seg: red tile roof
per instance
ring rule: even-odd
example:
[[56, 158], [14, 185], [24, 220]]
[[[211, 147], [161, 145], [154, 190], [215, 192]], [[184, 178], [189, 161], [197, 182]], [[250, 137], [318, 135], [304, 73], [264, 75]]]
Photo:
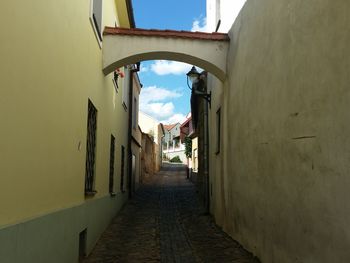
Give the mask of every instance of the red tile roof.
[[192, 120], [192, 116], [188, 118], [181, 124], [180, 128], [183, 127], [189, 123], [189, 121], [191, 121]]
[[211, 33], [199, 32], [183, 31], [169, 30], [147, 29], [132, 28], [110, 27], [106, 27], [103, 33], [105, 35], [122, 35], [145, 36], [154, 36], [158, 37], [179, 38], [195, 39], [202, 40], [225, 41], [229, 41], [230, 39], [227, 33], [219, 33], [215, 32]]
[[169, 125], [163, 125], [165, 129], [169, 131], [176, 126], [177, 123]]

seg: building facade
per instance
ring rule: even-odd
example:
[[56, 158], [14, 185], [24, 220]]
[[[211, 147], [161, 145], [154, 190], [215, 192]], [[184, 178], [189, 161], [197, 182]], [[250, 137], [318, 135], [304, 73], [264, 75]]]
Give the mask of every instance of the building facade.
[[187, 158], [185, 155], [185, 147], [182, 141], [181, 140], [180, 134], [181, 130], [181, 125], [180, 123], [176, 123], [174, 124], [168, 125], [164, 125], [164, 129], [165, 133], [162, 144], [163, 146], [163, 151], [164, 157], [165, 159], [170, 160], [175, 157], [178, 156], [182, 162], [186, 164], [187, 162]]
[[1, 1], [0, 6], [2, 13], [0, 29], [4, 36], [0, 50], [0, 104], [2, 124], [0, 134], [0, 161], [2, 169], [0, 183], [3, 189], [0, 194], [0, 261], [5, 263], [26, 262], [77, 262], [78, 258], [89, 253], [101, 234], [128, 197], [126, 192], [127, 170], [128, 135], [125, 128], [128, 124], [129, 103], [126, 98], [129, 91], [128, 68], [117, 69], [117, 78], [112, 74], [104, 77], [102, 70], [103, 27], [111, 26], [133, 27], [133, 20], [129, 1], [116, 0], [58, 1], [49, 1], [39, 0], [34, 2], [20, 1]]

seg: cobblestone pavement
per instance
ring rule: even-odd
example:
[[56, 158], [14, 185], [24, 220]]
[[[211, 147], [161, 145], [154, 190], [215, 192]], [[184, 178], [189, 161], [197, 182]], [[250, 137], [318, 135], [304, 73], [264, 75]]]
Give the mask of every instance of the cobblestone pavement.
[[141, 262], [178, 262], [182, 263], [201, 262], [217, 262], [258, 263], [260, 262], [246, 251], [235, 241], [217, 227], [210, 216], [204, 214], [198, 202], [194, 185], [186, 179], [184, 168], [174, 165], [168, 165], [159, 173], [150, 179], [138, 190], [136, 194], [118, 214], [109, 227], [102, 236], [91, 254], [83, 263]]

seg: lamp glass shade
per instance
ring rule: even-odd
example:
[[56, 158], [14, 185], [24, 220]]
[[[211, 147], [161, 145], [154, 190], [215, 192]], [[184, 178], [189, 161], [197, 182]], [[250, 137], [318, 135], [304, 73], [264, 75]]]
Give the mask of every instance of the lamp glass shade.
[[194, 65], [191, 70], [186, 74], [189, 79], [190, 79], [191, 83], [193, 83], [197, 82], [200, 75], [200, 74], [195, 67]]

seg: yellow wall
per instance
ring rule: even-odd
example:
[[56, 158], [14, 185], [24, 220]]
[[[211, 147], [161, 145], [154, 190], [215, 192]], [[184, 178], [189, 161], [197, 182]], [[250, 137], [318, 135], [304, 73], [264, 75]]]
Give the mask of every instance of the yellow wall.
[[[90, 1], [73, 1], [65, 0], [57, 1], [37, 0], [35, 1], [1, 1], [0, 6], [2, 13], [0, 27], [2, 37], [0, 49], [0, 114], [1, 118], [0, 143], [1, 190], [0, 195], [0, 226], [10, 224], [53, 211], [85, 202], [84, 190], [86, 147], [87, 103], [90, 97], [98, 111], [96, 171], [96, 199], [108, 194], [109, 153], [110, 133], [116, 137], [116, 159], [115, 168], [117, 176], [114, 187], [119, 192], [120, 158], [120, 144], [127, 146], [127, 135], [124, 127], [127, 127], [127, 114], [121, 103], [121, 91], [116, 95], [110, 76], [105, 77], [102, 73], [102, 51], [98, 44], [89, 19], [90, 11]], [[104, 0], [104, 25], [114, 26], [116, 17], [114, 0]]]
[[126, 11], [127, 9], [126, 0], [115, 0], [116, 5], [118, 10], [119, 24], [120, 27], [124, 27], [129, 28], [130, 26], [130, 24], [128, 14]]

